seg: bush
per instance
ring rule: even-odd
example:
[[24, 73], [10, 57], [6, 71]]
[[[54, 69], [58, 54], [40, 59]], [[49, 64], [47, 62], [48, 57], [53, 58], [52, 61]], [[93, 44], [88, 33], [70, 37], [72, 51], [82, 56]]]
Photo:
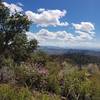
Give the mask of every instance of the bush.
[[57, 76], [56, 76], [52, 74], [53, 75], [49, 75], [47, 79], [47, 88], [46, 86], [47, 90], [48, 91], [52, 93], [58, 94], [58, 96], [61, 92], [61, 89], [59, 80], [58, 80]]
[[[13, 82], [14, 80], [14, 76], [15, 78], [14, 73], [14, 62], [13, 61], [10, 57], [6, 58], [2, 56], [2, 58], [0, 58], [0, 62], [1, 61], [0, 64], [1, 68], [0, 66], [0, 81], [3, 82]], [[2, 59], [3, 60], [1, 60], [1, 59]]]
[[9, 85], [5, 84], [1, 84], [0, 87], [0, 100], [32, 100], [32, 95], [30, 91], [29, 93], [29, 90], [25, 88], [20, 88], [22, 89], [15, 88]]
[[46, 93], [34, 93], [34, 100], [61, 100], [59, 96]]
[[[25, 85], [31, 85], [30, 82], [31, 81], [33, 76], [34, 76], [35, 71], [34, 68], [29, 67], [29, 65], [27, 65], [24, 63], [18, 66], [17, 64], [15, 67], [15, 74], [17, 83], [25, 86]], [[27, 80], [28, 82], [30, 84], [27, 84]], [[30, 87], [31, 86], [29, 86], [29, 87]]]
[[38, 68], [41, 67], [45, 67], [47, 62], [49, 61], [49, 56], [43, 52], [39, 50], [35, 51], [32, 55], [31, 53], [31, 60], [29, 62], [33, 64], [34, 66]]
[[64, 82], [62, 88], [62, 95], [65, 96], [70, 100], [82, 100], [86, 98], [91, 98], [92, 92], [93, 92], [92, 87], [92, 82], [87, 78], [86, 73], [87, 72], [83, 71], [77, 72], [75, 71], [71, 73], [66, 76], [65, 75]]
[[31, 89], [40, 90], [38, 91], [46, 90], [46, 83], [47, 85], [46, 79], [47, 77], [38, 73], [36, 69], [33, 68], [28, 65], [24, 64], [19, 65], [21, 66], [16, 66], [15, 71], [17, 82], [17, 83], [22, 85], [23, 87], [23, 85]]
[[18, 99], [16, 100], [33, 100], [32, 93], [26, 88], [21, 88], [18, 94], [17, 98], [20, 98]]

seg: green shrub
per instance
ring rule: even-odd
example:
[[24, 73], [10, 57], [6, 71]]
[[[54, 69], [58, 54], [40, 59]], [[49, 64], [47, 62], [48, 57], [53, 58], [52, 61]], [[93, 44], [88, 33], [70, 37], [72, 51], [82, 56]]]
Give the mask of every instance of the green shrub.
[[15, 73], [17, 81], [17, 83], [18, 83], [25, 86], [26, 84], [27, 86], [26, 82], [27, 80], [30, 81], [28, 80], [32, 81], [31, 80], [34, 75], [34, 68], [30, 68], [29, 66], [25, 64], [22, 64], [18, 66], [17, 64], [15, 68]]
[[[14, 64], [13, 60], [9, 57], [7, 58], [4, 57], [0, 58], [1, 63], [0, 61], [0, 64], [1, 68], [0, 66], [0, 79], [1, 83], [4, 82], [13, 82], [14, 84], [14, 76], [15, 78], [14, 73]], [[2, 60], [1, 61], [1, 59], [2, 59]]]
[[44, 93], [34, 93], [34, 99], [32, 100], [61, 100], [59, 96], [50, 94]]
[[33, 99], [31, 92], [26, 88], [21, 88], [18, 94], [17, 98], [20, 98], [17, 100], [33, 100], [32, 97]]
[[88, 97], [89, 98], [91, 98], [92, 92], [93, 92], [92, 87], [92, 82], [87, 78], [86, 73], [85, 71], [81, 71], [77, 72], [79, 71], [75, 71], [69, 74], [65, 77], [62, 89], [62, 95], [67, 97], [68, 98], [70, 99], [68, 100], [82, 100]]
[[61, 92], [60, 82], [59, 81], [57, 77], [53, 75], [49, 75], [51, 76], [48, 76], [47, 83], [47, 91], [52, 92], [50, 93], [60, 94]]
[[19, 66], [16, 66], [16, 68], [15, 73], [17, 78], [17, 82], [22, 85], [26, 86], [31, 89], [40, 90], [38, 91], [46, 90], [46, 82], [47, 84], [46, 80], [46, 76], [44, 76], [38, 73], [34, 68], [31, 68], [27, 65], [23, 64]]
[[16, 99], [17, 97], [17, 96], [14, 89], [13, 89], [8, 85], [7, 85], [3, 84], [5, 85], [0, 85], [0, 100], [18, 100]]
[[25, 88], [18, 89], [6, 84], [1, 84], [0, 87], [0, 100], [32, 100], [32, 95], [30, 91], [29, 93], [29, 90]]

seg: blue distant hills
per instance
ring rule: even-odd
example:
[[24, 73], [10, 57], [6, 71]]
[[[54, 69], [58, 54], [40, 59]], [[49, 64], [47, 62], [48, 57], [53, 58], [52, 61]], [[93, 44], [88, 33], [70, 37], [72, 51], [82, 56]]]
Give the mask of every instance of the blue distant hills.
[[54, 55], [58, 55], [67, 54], [80, 53], [86, 55], [96, 56], [100, 57], [100, 50], [98, 49], [77, 49], [65, 48], [50, 46], [39, 46], [38, 49], [48, 54]]

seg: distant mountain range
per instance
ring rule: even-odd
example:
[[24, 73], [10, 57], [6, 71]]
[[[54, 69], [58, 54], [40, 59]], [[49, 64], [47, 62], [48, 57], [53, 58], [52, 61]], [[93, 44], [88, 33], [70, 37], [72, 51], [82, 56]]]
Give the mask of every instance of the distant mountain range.
[[79, 53], [87, 55], [95, 56], [100, 57], [100, 50], [98, 49], [99, 50], [95, 49], [77, 49], [63, 48], [59, 47], [47, 46], [39, 46], [38, 49], [48, 54], [54, 55], [58, 55], [67, 54]]

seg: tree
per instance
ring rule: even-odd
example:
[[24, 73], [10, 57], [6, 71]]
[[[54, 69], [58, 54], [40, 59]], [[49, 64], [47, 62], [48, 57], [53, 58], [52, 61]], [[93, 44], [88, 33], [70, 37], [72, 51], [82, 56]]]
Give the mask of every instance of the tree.
[[29, 53], [33, 53], [34, 51], [37, 47], [38, 43], [36, 39], [32, 39], [34, 40], [30, 40], [28, 44], [28, 51]]
[[20, 61], [24, 60], [27, 56], [34, 51], [35, 48], [36, 50], [37, 44], [37, 40], [33, 39], [34, 40], [28, 40], [26, 35], [25, 32], [28, 31], [31, 23], [28, 19], [26, 15], [23, 13], [18, 13], [16, 12], [15, 14], [11, 14], [8, 8], [4, 6], [1, 2], [0, 0], [0, 55], [5, 55], [3, 56], [7, 57], [11, 56], [15, 61]]

